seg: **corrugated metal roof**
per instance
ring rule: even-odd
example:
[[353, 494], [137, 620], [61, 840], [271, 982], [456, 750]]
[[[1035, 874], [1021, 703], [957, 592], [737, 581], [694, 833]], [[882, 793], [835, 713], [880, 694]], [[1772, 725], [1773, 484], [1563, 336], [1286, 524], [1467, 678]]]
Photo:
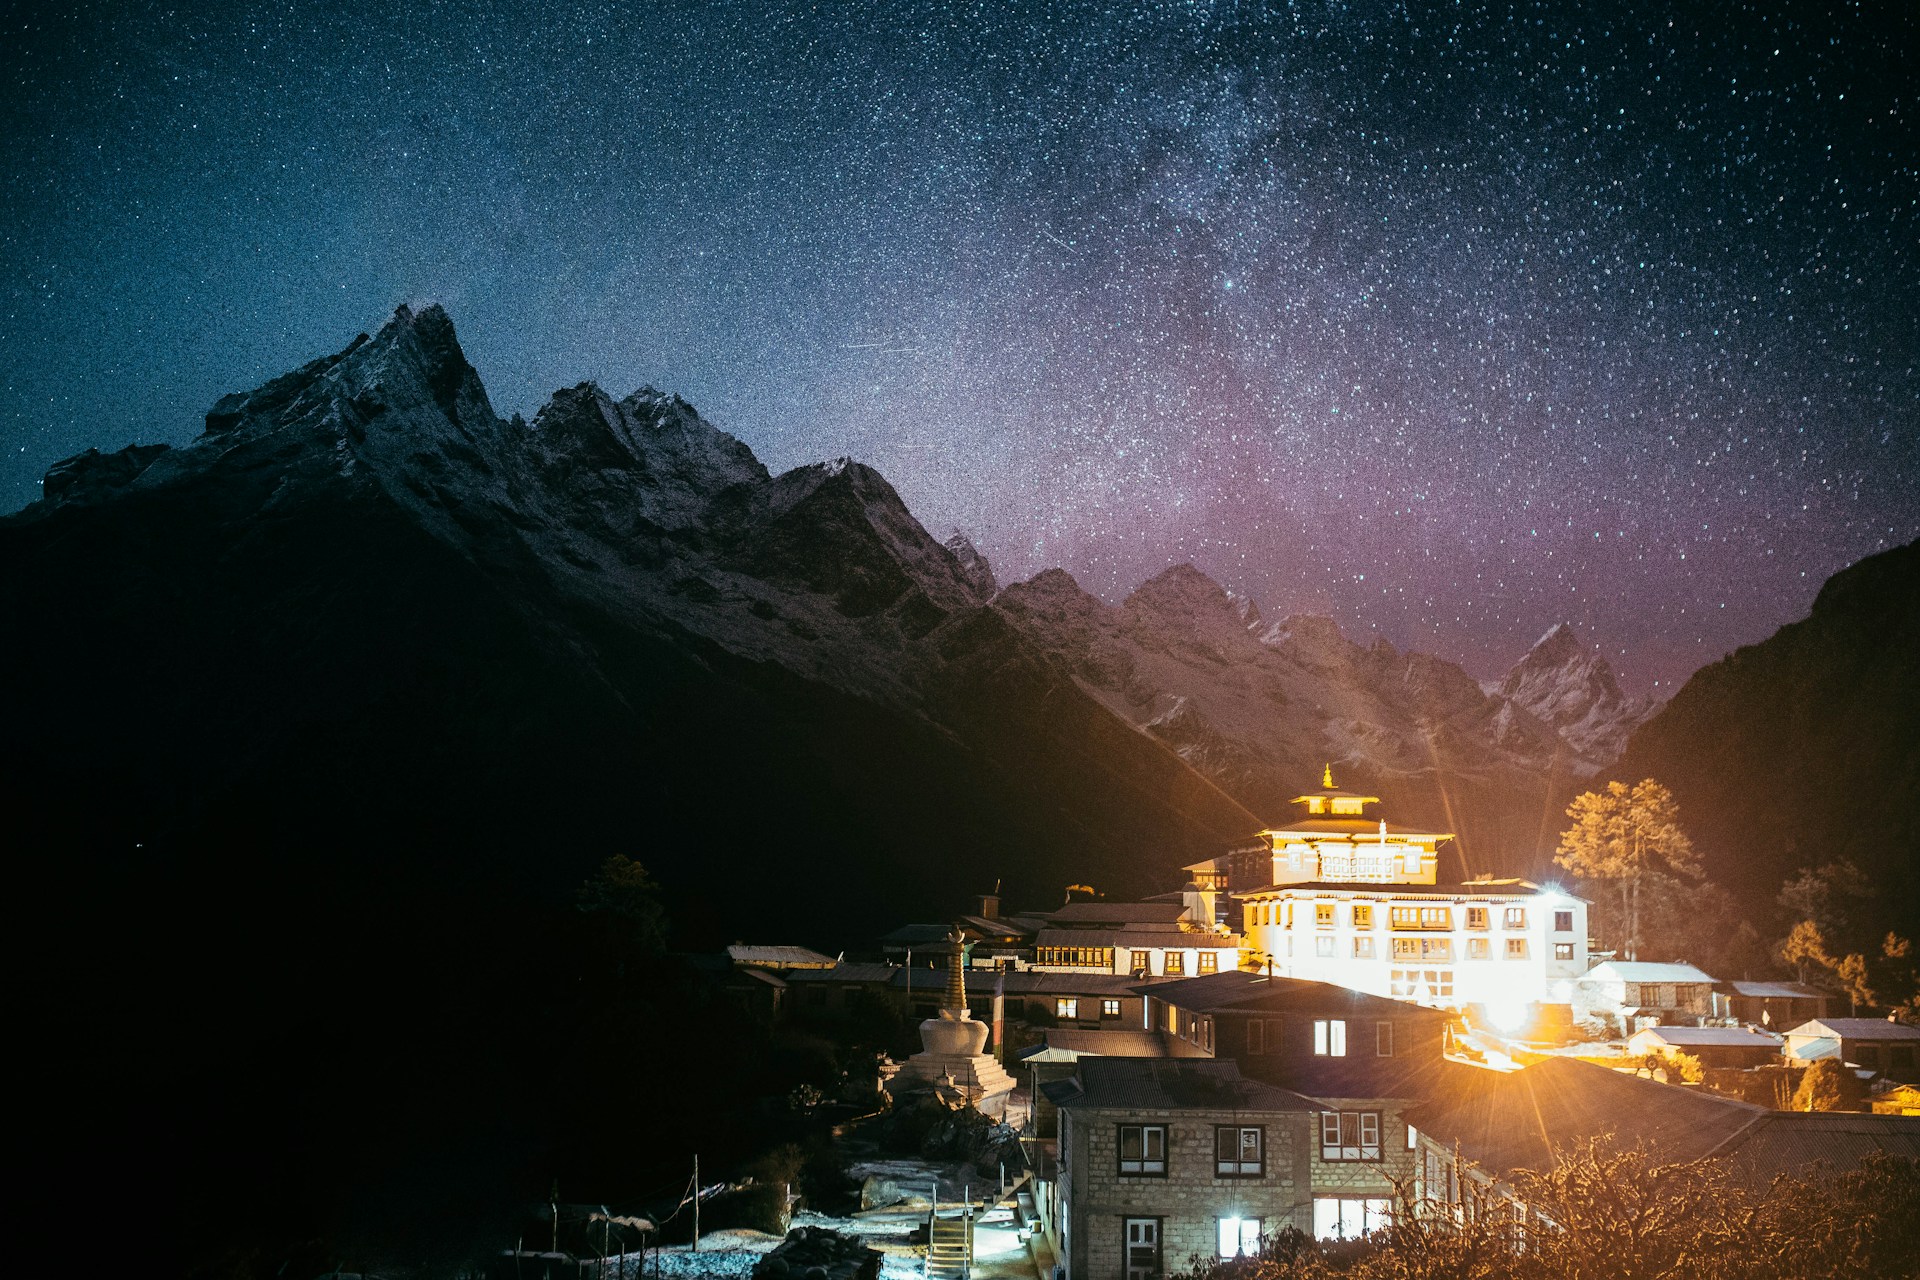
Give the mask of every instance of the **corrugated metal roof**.
[[1783, 1042], [1782, 1036], [1742, 1027], [1689, 1027], [1655, 1026], [1637, 1033], [1633, 1038], [1653, 1037], [1675, 1047], [1697, 1046], [1767, 1048], [1778, 1049]]
[[1196, 1013], [1224, 1010], [1280, 1012], [1287, 1011], [1368, 1015], [1381, 1018], [1417, 1016], [1448, 1017], [1443, 1012], [1326, 983], [1238, 971], [1169, 981], [1140, 991]]
[[1783, 998], [1800, 999], [1825, 997], [1826, 993], [1805, 984], [1786, 982], [1759, 982], [1730, 981], [1716, 984], [1727, 993], [1750, 998]]
[[1596, 965], [1581, 977], [1578, 981], [1603, 981], [1616, 980], [1639, 983], [1714, 983], [1715, 979], [1693, 965], [1679, 962], [1647, 962], [1614, 960]]
[[829, 968], [796, 970], [788, 976], [789, 983], [804, 983], [817, 982], [847, 984], [887, 984], [896, 975], [903, 972], [902, 968], [882, 963], [854, 962], [841, 962]]
[[1462, 1101], [1416, 1113], [1411, 1119], [1423, 1134], [1446, 1145], [1458, 1144], [1462, 1156], [1497, 1176], [1522, 1168], [1541, 1170], [1551, 1167], [1553, 1148], [1609, 1134], [1622, 1143], [1645, 1142], [1659, 1160], [1681, 1161], [1704, 1157], [1726, 1159], [1757, 1186], [1779, 1173], [1802, 1172], [1819, 1160], [1836, 1173], [1853, 1167], [1873, 1151], [1920, 1157], [1920, 1117], [1854, 1113], [1778, 1112], [1700, 1090], [1684, 1088], [1570, 1059], [1558, 1058], [1482, 1082]]
[[835, 962], [833, 958], [801, 946], [735, 944], [726, 948], [727, 954], [735, 964], [754, 965], [776, 968], [832, 966]]
[[1165, 1058], [1170, 1056], [1171, 1050], [1163, 1033], [1129, 1029], [1091, 1030], [1072, 1028], [1047, 1029], [1041, 1043], [1018, 1054], [1023, 1061], [1074, 1061], [1083, 1056], [1098, 1056], [1140, 1058]]
[[1203, 949], [1238, 948], [1241, 940], [1237, 935], [1182, 930], [1177, 928], [1159, 929], [1126, 928], [1108, 929], [1050, 929], [1042, 929], [1034, 938], [1035, 948], [1060, 947], [1196, 948]]
[[1184, 912], [1184, 906], [1174, 903], [1131, 902], [1127, 903], [1081, 902], [1069, 904], [1049, 914], [1049, 920], [1056, 925], [1107, 925], [1114, 926], [1159, 923], [1177, 924]]
[[1090, 1057], [1079, 1060], [1076, 1091], [1066, 1099], [1054, 1098], [1061, 1107], [1115, 1109], [1149, 1112], [1188, 1110], [1225, 1110], [1280, 1113], [1323, 1110], [1321, 1104], [1291, 1091], [1241, 1077], [1237, 1064], [1229, 1060]]
[[1787, 1034], [1824, 1034], [1842, 1037], [1847, 1039], [1920, 1041], [1920, 1029], [1882, 1019], [1852, 1018], [1823, 1018], [1810, 1021], [1789, 1030]]

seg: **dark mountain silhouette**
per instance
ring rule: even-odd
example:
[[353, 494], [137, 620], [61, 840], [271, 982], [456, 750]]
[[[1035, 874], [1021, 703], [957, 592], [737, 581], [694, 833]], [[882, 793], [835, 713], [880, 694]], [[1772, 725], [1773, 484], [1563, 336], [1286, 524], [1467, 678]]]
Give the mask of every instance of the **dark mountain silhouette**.
[[1878, 923], [1911, 936], [1920, 923], [1920, 901], [1908, 888], [1920, 848], [1920, 543], [1913, 543], [1864, 559], [1830, 578], [1818, 595], [1809, 616], [1698, 671], [1631, 739], [1613, 774], [1627, 780], [1653, 776], [1670, 787], [1710, 875], [1733, 892], [1757, 924], [1770, 920], [1782, 882], [1802, 868], [1850, 858], [1877, 888], [1870, 907]]

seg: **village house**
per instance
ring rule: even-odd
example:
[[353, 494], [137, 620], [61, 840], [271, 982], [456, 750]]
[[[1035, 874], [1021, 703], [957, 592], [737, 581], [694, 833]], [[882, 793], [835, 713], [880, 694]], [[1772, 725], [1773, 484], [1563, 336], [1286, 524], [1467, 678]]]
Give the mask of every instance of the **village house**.
[[1688, 963], [1609, 960], [1594, 966], [1573, 983], [1575, 1017], [1612, 1022], [1628, 1033], [1653, 1025], [1696, 1025], [1713, 1016], [1715, 979]]
[[1260, 1238], [1289, 1226], [1305, 1230], [1311, 1225], [1311, 1160], [1318, 1103], [1290, 1091], [1245, 1079], [1230, 1062], [1091, 1058], [1080, 1061], [1075, 1077], [1044, 1086], [1059, 1115], [1059, 1142], [1049, 1235], [1069, 1280], [1150, 1280], [1184, 1267], [1189, 1257], [1232, 1257], [1257, 1251]]
[[1714, 1014], [1718, 1017], [1777, 1031], [1826, 1016], [1830, 996], [1819, 989], [1803, 983], [1728, 981], [1716, 983], [1713, 988]]
[[1048, 914], [1046, 924], [1035, 934], [1030, 968], [1042, 971], [1093, 972], [1132, 977], [1181, 976], [1231, 971], [1240, 967], [1241, 937], [1213, 924], [1210, 899], [1203, 905], [1197, 893], [1180, 895], [1189, 901], [1114, 903], [1102, 901], [1071, 903]]
[[1317, 1096], [1423, 1098], [1444, 1063], [1448, 1014], [1330, 984], [1241, 972], [1138, 987], [1146, 1006], [1146, 1028], [1167, 1034], [1172, 1055], [1230, 1058], [1250, 1077]]
[[1920, 1083], [1920, 1074], [1916, 1074], [1916, 1050], [1920, 1048], [1920, 1029], [1883, 1019], [1855, 1018], [1826, 1018], [1805, 1022], [1785, 1032], [1784, 1055], [1795, 1062], [1804, 1063], [1824, 1058], [1836, 1058], [1903, 1083]]
[[1545, 1171], [1554, 1166], [1555, 1153], [1595, 1138], [1644, 1147], [1658, 1162], [1676, 1163], [1705, 1158], [1722, 1162], [1747, 1184], [1763, 1188], [1778, 1174], [1802, 1174], [1816, 1168], [1843, 1173], [1877, 1152], [1920, 1159], [1920, 1118], [1862, 1113], [1780, 1111], [1567, 1058], [1551, 1058], [1515, 1073], [1479, 1073], [1459, 1092], [1413, 1112], [1418, 1144], [1417, 1196], [1424, 1204], [1460, 1206], [1470, 1200], [1475, 1188], [1524, 1208], [1514, 1177], [1521, 1170]]
[[1587, 903], [1569, 893], [1517, 879], [1438, 883], [1438, 847], [1452, 835], [1392, 825], [1365, 814], [1378, 797], [1336, 789], [1329, 768], [1320, 791], [1293, 798], [1301, 814], [1291, 825], [1266, 830], [1257, 849], [1232, 856], [1229, 876], [1254, 964], [1286, 977], [1314, 980], [1438, 1008], [1459, 1009], [1508, 1031], [1565, 1032], [1572, 1024], [1572, 982], [1588, 968]]

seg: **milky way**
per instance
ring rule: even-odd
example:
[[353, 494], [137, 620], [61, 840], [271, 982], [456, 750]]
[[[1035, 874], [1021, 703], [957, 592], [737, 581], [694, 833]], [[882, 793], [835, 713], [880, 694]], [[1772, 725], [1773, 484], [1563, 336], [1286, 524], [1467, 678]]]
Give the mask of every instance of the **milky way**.
[[1189, 559], [1273, 615], [1312, 610], [1493, 674], [1557, 619], [1572, 619], [1640, 689], [1653, 689], [1803, 613], [1826, 574], [1920, 532], [1920, 207], [1910, 5], [1325, 5], [525, 6], [465, 3], [15, 13], [0, 36], [9, 209], [0, 225], [0, 428], [5, 434], [4, 506], [28, 503], [47, 464], [86, 447], [190, 438], [212, 400], [342, 345], [403, 300], [445, 302], [500, 409], [530, 414], [553, 388], [591, 378], [620, 393], [646, 382], [680, 392], [778, 468], [845, 453], [881, 468], [936, 535], [964, 528], [1009, 579], [1059, 564], [1111, 599], [1165, 566]]

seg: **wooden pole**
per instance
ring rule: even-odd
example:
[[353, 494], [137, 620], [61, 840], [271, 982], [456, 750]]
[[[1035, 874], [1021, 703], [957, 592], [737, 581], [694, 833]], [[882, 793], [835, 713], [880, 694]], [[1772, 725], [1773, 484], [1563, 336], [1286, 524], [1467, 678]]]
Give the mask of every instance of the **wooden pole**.
[[696, 1152], [693, 1158], [693, 1233], [692, 1252], [698, 1252], [699, 1246], [699, 1212], [700, 1190], [698, 1156]]

